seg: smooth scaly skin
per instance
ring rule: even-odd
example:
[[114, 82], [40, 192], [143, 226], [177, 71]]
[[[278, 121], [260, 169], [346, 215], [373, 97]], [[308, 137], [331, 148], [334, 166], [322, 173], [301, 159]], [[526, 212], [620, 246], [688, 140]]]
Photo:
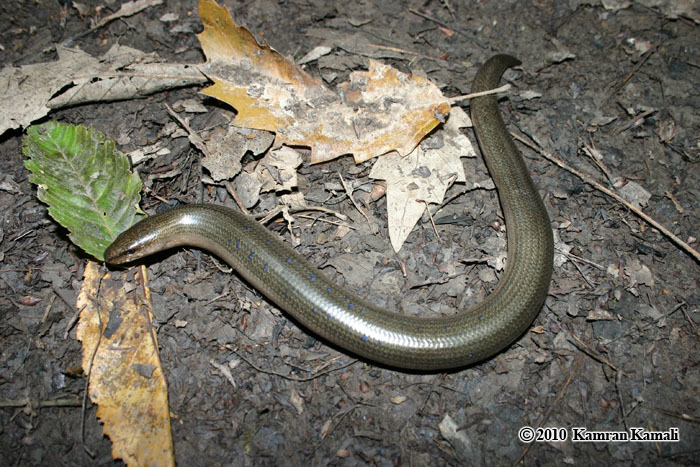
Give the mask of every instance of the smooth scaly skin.
[[[230, 264], [250, 283], [311, 331], [347, 350], [371, 360], [399, 368], [425, 370], [436, 370], [460, 367], [485, 359], [509, 345], [528, 328], [538, 313], [547, 294], [553, 266], [553, 242], [548, 215], [526, 167], [502, 121], [495, 96], [474, 98], [471, 102], [472, 117], [483, 154], [498, 191], [506, 221], [508, 241], [508, 263], [497, 287], [487, 299], [470, 309], [448, 317], [430, 318], [408, 317], [379, 309], [326, 279], [323, 274], [253, 219], [230, 209], [213, 205], [191, 205], [175, 208], [148, 218], [120, 235], [104, 254], [107, 262], [117, 264], [129, 262], [168, 248], [187, 245], [209, 250]], [[473, 92], [495, 88], [505, 68], [519, 64], [514, 57], [499, 55], [492, 58], [478, 71], [473, 84]]]

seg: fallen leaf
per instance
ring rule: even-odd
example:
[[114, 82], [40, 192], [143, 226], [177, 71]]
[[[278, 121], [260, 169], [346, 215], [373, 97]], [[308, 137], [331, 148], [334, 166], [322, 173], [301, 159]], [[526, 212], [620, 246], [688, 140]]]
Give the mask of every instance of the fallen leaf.
[[399, 405], [406, 401], [407, 399], [407, 397], [402, 395], [398, 396], [394, 396], [391, 398], [391, 402], [394, 404]]
[[466, 178], [460, 157], [474, 157], [474, 150], [468, 138], [459, 129], [470, 124], [465, 112], [456, 106], [452, 111], [442, 131], [435, 134], [443, 140], [440, 147], [433, 149], [423, 149], [423, 143], [405, 158], [393, 152], [377, 160], [370, 173], [371, 178], [387, 180], [386, 190], [389, 231], [392, 246], [397, 253], [404, 242], [425, 211], [427, 204], [441, 204], [447, 190], [455, 181], [466, 182]]
[[302, 210], [308, 207], [302, 192], [297, 192], [295, 193], [285, 194], [280, 197], [280, 200], [282, 204], [287, 206], [292, 209], [298, 210]]
[[613, 10], [625, 9], [637, 3], [642, 5], [647, 8], [658, 10], [667, 18], [673, 20], [683, 17], [691, 20], [697, 24], [700, 24], [700, 11], [698, 11], [696, 0], [638, 0], [638, 2], [617, 0], [618, 1], [609, 0], [605, 0], [601, 3], [606, 9]]
[[205, 82], [206, 78], [191, 65], [160, 63], [156, 56], [134, 49], [116, 44], [101, 57], [94, 57], [80, 50], [57, 46], [58, 61], [26, 65], [19, 67], [7, 66], [0, 70], [0, 87], [3, 91], [3, 98], [0, 104], [0, 135], [9, 129], [25, 127], [48, 114], [50, 110], [81, 103], [127, 99], [143, 96], [166, 89]]
[[174, 454], [171, 433], [166, 384], [159, 359], [157, 338], [151, 325], [150, 292], [144, 280], [145, 267], [137, 275], [137, 279], [143, 284], [144, 296], [133, 293], [126, 295], [124, 289], [116, 286], [111, 273], [102, 274], [97, 263], [88, 261], [77, 305], [81, 311], [76, 336], [82, 343], [82, 365], [89, 378], [89, 397], [98, 406], [97, 415], [104, 424], [104, 432], [112, 441], [112, 456], [132, 465], [174, 465]]
[[438, 425], [442, 437], [450, 443], [458, 456], [462, 459], [474, 459], [474, 447], [465, 430], [461, 429], [457, 424], [450, 416], [446, 414]]
[[[338, 70], [354, 69], [353, 64], [358, 63], [362, 56], [377, 59], [405, 59], [407, 55], [416, 56], [422, 56], [419, 52], [388, 46], [384, 46], [371, 42], [366, 33], [360, 32], [349, 32], [347, 29], [343, 30], [311, 26], [307, 29], [306, 36], [315, 39], [321, 39], [325, 46], [340, 49], [348, 53], [343, 55], [323, 56], [319, 61], [320, 68], [324, 68], [334, 63], [338, 65], [342, 64], [351, 65], [347, 67], [331, 66], [331, 68]], [[405, 32], [391, 37], [397, 42], [410, 43], [414, 37]], [[329, 61], [323, 59], [331, 59]]]
[[292, 404], [296, 410], [298, 415], [302, 415], [304, 412], [304, 400], [299, 394], [294, 386], [291, 386], [290, 391], [289, 399]]
[[260, 182], [255, 174], [251, 173], [247, 170], [242, 170], [238, 176], [234, 179], [232, 187], [237, 194], [240, 202], [246, 209], [250, 209], [258, 203], [259, 199], [259, 194], [262, 187], [262, 182]]
[[316, 60], [322, 56], [329, 54], [332, 50], [332, 48], [328, 46], [317, 46], [309, 52], [303, 57], [299, 60], [298, 64], [300, 65], [311, 62]]
[[322, 424], [320, 432], [320, 438], [323, 439], [327, 436], [332, 428], [332, 419], [328, 419]]
[[626, 272], [629, 277], [629, 287], [635, 287], [640, 284], [652, 287], [655, 285], [654, 277], [650, 269], [644, 264], [640, 262], [638, 258], [632, 258], [626, 268]]
[[616, 320], [609, 311], [601, 309], [597, 309], [589, 312], [586, 317], [586, 321], [611, 321]]
[[262, 186], [260, 192], [277, 191], [288, 191], [297, 186], [297, 174], [296, 169], [302, 162], [302, 155], [297, 151], [287, 146], [283, 146], [279, 148], [269, 151], [262, 160], [258, 162], [255, 173]]
[[202, 92], [232, 105], [238, 112], [233, 123], [239, 126], [276, 132], [275, 147], [285, 144], [311, 147], [311, 163], [327, 161], [345, 154], [352, 154], [358, 163], [392, 151], [405, 155], [412, 151], [425, 135], [446, 118], [451, 108], [438, 88], [426, 79], [405, 74], [373, 60], [369, 61], [369, 70], [352, 72], [349, 81], [340, 85], [338, 94], [331, 92], [317, 79], [309, 75], [291, 61], [265, 43], [260, 45], [248, 29], [237, 26], [225, 8], [220, 6], [213, 0], [200, 0], [199, 12], [205, 30], [198, 36], [208, 61], [198, 68], [216, 83]]
[[232, 178], [240, 172], [241, 168], [240, 161], [249, 150], [253, 155], [258, 155], [267, 150], [275, 138], [270, 132], [252, 129], [230, 126], [225, 129], [218, 127], [212, 132], [206, 143], [208, 155], [202, 159], [201, 163], [208, 170], [215, 181], [227, 180]]
[[646, 206], [651, 197], [651, 194], [639, 184], [633, 181], [627, 180], [623, 181], [622, 177], [615, 180], [614, 186], [618, 188], [618, 192], [624, 199], [637, 208], [641, 209]]

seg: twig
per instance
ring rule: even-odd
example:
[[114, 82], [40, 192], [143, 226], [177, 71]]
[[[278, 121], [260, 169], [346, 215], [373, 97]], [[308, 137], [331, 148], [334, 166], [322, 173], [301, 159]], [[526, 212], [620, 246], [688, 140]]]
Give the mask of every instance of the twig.
[[591, 282], [586, 276], [581, 269], [581, 268], [576, 261], [572, 261], [572, 263], [579, 273], [582, 278], [588, 285], [591, 289], [595, 288]]
[[599, 270], [605, 270], [606, 268], [601, 265], [594, 262], [585, 258], [572, 254], [573, 253], [563, 251], [559, 249], [557, 249], [557, 251], [570, 258], [590, 265], [598, 269]]
[[591, 349], [589, 345], [581, 340], [578, 336], [569, 330], [568, 329], [568, 333], [579, 345], [578, 347], [581, 351], [595, 360], [606, 365], [615, 371], [620, 371], [614, 364], [607, 359]]
[[124, 3], [118, 11], [105, 17], [93, 26], [90, 31], [97, 29], [116, 19], [123, 17], [131, 16], [151, 6], [160, 5], [164, 0], [136, 0], [134, 1]]
[[629, 336], [636, 332], [641, 332], [653, 325], [666, 318], [675, 312], [682, 307], [688, 304], [685, 302], [681, 302], [668, 312], [641, 327], [637, 329], [633, 329], [628, 332], [617, 337], [609, 341], [609, 343], [612, 343]]
[[224, 185], [228, 193], [229, 193], [243, 213], [250, 216], [250, 213], [245, 207], [242, 201], [237, 194], [231, 182], [227, 180]]
[[644, 409], [650, 410], [684, 421], [693, 423], [700, 424], [700, 417], [684, 413], [680, 413], [674, 412], [668, 410], [656, 408], [648, 406], [643, 406]]
[[[114, 20], [123, 17], [131, 16], [149, 7], [162, 4], [164, 0], [137, 0], [124, 3], [118, 11], [105, 17], [90, 28], [79, 33], [62, 41], [60, 45], [67, 47], [72, 46], [74, 42], [102, 27]], [[56, 49], [56, 43], [43, 49], [39, 52], [35, 52], [28, 56], [22, 57], [22, 60], [33, 57], [40, 54], [51, 52]]]
[[17, 400], [0, 400], [0, 407], [27, 407], [32, 410], [40, 408], [57, 407], [81, 407], [81, 400], [78, 398], [69, 398], [50, 400], [33, 401], [28, 398]]
[[625, 411], [625, 405], [621, 387], [622, 383], [622, 379], [623, 373], [622, 371], [617, 371], [615, 379], [615, 388], [618, 398], [620, 405], [620, 412], [622, 416], [624, 425], [626, 430], [629, 430], [629, 428]]
[[374, 225], [373, 224], [369, 217], [365, 212], [354, 199], [352, 195], [352, 190], [349, 188], [341, 174], [338, 171], [338, 175], [347, 195], [355, 207], [360, 213], [367, 221], [370, 225]]
[[188, 135], [188, 140], [198, 149], [206, 156], [209, 158], [210, 154], [206, 146], [206, 145], [202, 139], [197, 133], [192, 130], [187, 121], [183, 119], [166, 104], [165, 105], [166, 109], [173, 119], [174, 119], [187, 131]]
[[[684, 316], [692, 329], [693, 333], [693, 334], [697, 334], [698, 330], [696, 325], [692, 318], [689, 316], [687, 311], [684, 307], [682, 311], [684, 315]], [[694, 311], [695, 313], [699, 310], [695, 309]]]
[[270, 370], [266, 370], [261, 368], [253, 363], [236, 350], [232, 350], [235, 354], [253, 368], [258, 371], [263, 373], [278, 376], [290, 380], [300, 382], [304, 382], [313, 380], [319, 377], [332, 372], [346, 368], [352, 365], [359, 360], [355, 359], [346, 364], [339, 367], [329, 369], [312, 375], [308, 377], [295, 377]]
[[439, 241], [441, 240], [437, 229], [431, 212], [430, 211], [428, 204], [428, 202], [424, 200], [418, 200], [416, 201], [424, 203], [432, 226], [437, 239]]
[[535, 151], [543, 157], [563, 169], [577, 176], [590, 185], [621, 203], [629, 209], [665, 235], [674, 243], [687, 253], [694, 257], [696, 261], [700, 262], [700, 253], [652, 218], [617, 194], [581, 172], [575, 169], [541, 148], [527, 141], [518, 135], [512, 134], [513, 137]]
[[314, 217], [309, 215], [299, 214], [295, 217], [309, 219], [313, 221], [313, 223], [318, 222], [324, 222], [333, 225], [341, 227], [345, 227], [350, 229], [357, 230], [357, 228], [353, 226], [343, 222], [344, 223], [333, 221], [319, 217]]
[[[289, 207], [289, 212], [294, 213], [309, 211], [318, 211], [330, 214], [344, 221], [348, 220], [347, 216], [343, 214], [329, 209], [321, 206], [304, 206], [306, 207], [293, 208]], [[270, 220], [278, 215], [282, 210], [282, 206], [279, 206], [264, 214], [259, 214], [253, 217], [262, 217], [261, 223], [266, 223]]]
[[[441, 62], [443, 59], [439, 57], [434, 57], [418, 52], [405, 49], [368, 42], [363, 41], [351, 40], [345, 40], [334, 37], [332, 38], [325, 34], [310, 32], [306, 34], [309, 37], [325, 40], [332, 41], [333, 44], [341, 48], [348, 48], [352, 46], [359, 46], [375, 48], [382, 50], [386, 50], [419, 57], [430, 60]], [[353, 50], [353, 52], [361, 56], [372, 56], [368, 53], [364, 53], [360, 50]], [[386, 38], [382, 38], [380, 39], [387, 40]]]
[[480, 47], [485, 49], [486, 47], [482, 44], [476, 39], [473, 34], [469, 34], [457, 28], [451, 26], [433, 17], [423, 13], [413, 8], [409, 8], [410, 12], [427, 20], [435, 23], [441, 26], [449, 29], [458, 33], [459, 34], [472, 41]]
[[507, 92], [511, 87], [509, 83], [502, 86], [494, 89], [472, 93], [464, 95], [452, 97], [446, 100], [451, 104], [458, 101], [471, 99], [477, 97]]
[[613, 134], [618, 134], [631, 128], [638, 127], [644, 123], [645, 118], [653, 113], [657, 112], [657, 109], [650, 109], [636, 116], [631, 120], [622, 126], [616, 129]]
[[[614, 182], [613, 178], [609, 170], [602, 160], [602, 156], [599, 150], [595, 147], [592, 141], [590, 145], [584, 142], [583, 150], [589, 157], [599, 168], [603, 173], [607, 179], [609, 183], [613, 184]], [[595, 156], [600, 155], [600, 158]]]
[[632, 71], [627, 74], [618, 85], [614, 87], [605, 100], [607, 101], [620, 91], [626, 84], [647, 61], [656, 50], [656, 48], [652, 46], [652, 48], [645, 54]]

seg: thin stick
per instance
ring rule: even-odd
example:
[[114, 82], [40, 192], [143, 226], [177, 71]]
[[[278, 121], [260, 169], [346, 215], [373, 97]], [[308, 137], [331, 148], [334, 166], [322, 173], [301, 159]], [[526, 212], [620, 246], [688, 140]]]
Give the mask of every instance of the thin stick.
[[502, 86], [494, 89], [472, 93], [465, 95], [457, 96], [446, 99], [451, 104], [458, 101], [471, 99], [472, 98], [488, 95], [496, 94], [506, 92], [511, 88], [511, 84], [506, 84]]
[[353, 230], [357, 230], [357, 228], [351, 225], [322, 218], [317, 216], [317, 217], [301, 214], [297, 214], [295, 217], [313, 220], [313, 223], [318, 222], [323, 222], [340, 227], [346, 227]]
[[424, 200], [418, 200], [416, 201], [424, 203], [432, 226], [437, 239], [439, 241], [441, 240], [434, 221], [433, 216], [429, 209], [428, 202]]
[[[256, 365], [251, 361], [242, 355], [239, 351], [233, 350], [235, 354], [250, 366], [256, 370], [262, 373], [273, 375], [292, 381], [303, 382], [314, 380], [326, 374], [349, 367], [358, 361], [357, 359], [351, 360], [350, 362], [340, 366], [321, 371], [308, 377], [297, 377], [272, 370], [266, 370]], [[311, 370], [303, 370], [309, 372]]]
[[487, 48], [482, 44], [471, 34], [469, 34], [459, 29], [449, 25], [433, 17], [423, 13], [413, 8], [409, 8], [409, 11], [414, 14], [427, 20], [454, 31], [475, 43], [482, 48]]
[[372, 222], [369, 217], [365, 212], [358, 204], [354, 199], [352, 195], [352, 190], [349, 188], [341, 174], [338, 172], [339, 179], [345, 190], [347, 195], [355, 207], [360, 213], [367, 221], [371, 226]]

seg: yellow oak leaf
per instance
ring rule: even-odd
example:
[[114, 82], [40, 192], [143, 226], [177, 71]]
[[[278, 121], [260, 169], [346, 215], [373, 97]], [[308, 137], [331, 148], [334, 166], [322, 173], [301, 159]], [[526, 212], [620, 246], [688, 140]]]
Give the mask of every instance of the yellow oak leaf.
[[198, 37], [208, 60], [200, 68], [215, 84], [202, 92], [232, 105], [238, 113], [233, 121], [234, 125], [276, 132], [275, 145], [310, 146], [312, 163], [327, 161], [345, 154], [352, 154], [358, 163], [392, 151], [405, 155], [411, 152], [425, 135], [446, 118], [450, 110], [449, 104], [438, 88], [427, 79], [406, 74], [374, 60], [369, 60], [369, 70], [352, 72], [349, 81], [340, 85], [337, 94], [331, 91], [288, 59], [265, 43], [259, 44], [250, 31], [235, 24], [228, 11], [213, 0], [200, 0], [199, 12], [205, 29]]

